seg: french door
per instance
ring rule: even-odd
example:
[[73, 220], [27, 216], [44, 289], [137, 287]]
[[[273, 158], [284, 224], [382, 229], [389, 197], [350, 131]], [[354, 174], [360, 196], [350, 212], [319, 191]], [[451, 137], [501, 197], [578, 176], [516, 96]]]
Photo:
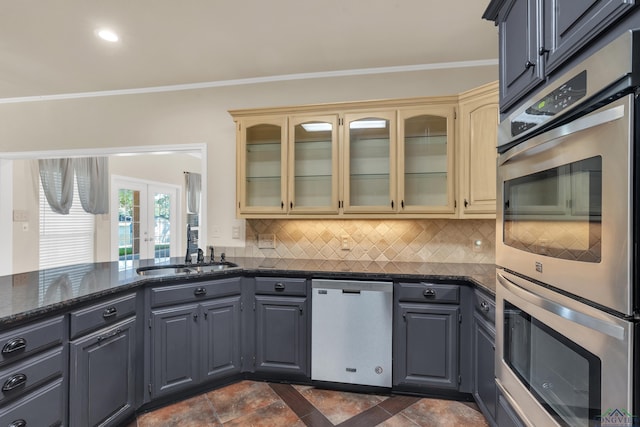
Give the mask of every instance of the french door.
[[179, 255], [180, 224], [179, 193], [179, 187], [166, 184], [148, 182], [121, 177], [112, 177], [112, 207], [111, 234], [112, 250], [111, 259], [119, 262], [125, 266], [134, 260], [145, 259], [167, 260], [171, 257]]

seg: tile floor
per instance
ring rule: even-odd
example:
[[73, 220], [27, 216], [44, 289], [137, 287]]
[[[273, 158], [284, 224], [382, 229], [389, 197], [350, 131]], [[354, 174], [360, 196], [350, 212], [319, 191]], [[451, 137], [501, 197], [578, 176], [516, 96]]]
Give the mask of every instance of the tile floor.
[[372, 426], [395, 427], [442, 427], [447, 426], [484, 427], [489, 425], [473, 403], [405, 396], [392, 396], [334, 391], [305, 386], [249, 381], [243, 381], [174, 404], [139, 416], [129, 427], [172, 426], [188, 427], [249, 426], [314, 426], [368, 427]]

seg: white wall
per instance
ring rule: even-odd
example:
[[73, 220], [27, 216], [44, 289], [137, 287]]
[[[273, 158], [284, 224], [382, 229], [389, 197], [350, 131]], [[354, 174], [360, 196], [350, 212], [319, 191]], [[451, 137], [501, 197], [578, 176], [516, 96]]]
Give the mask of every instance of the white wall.
[[208, 179], [206, 185], [208, 200], [208, 231], [214, 226], [221, 228], [221, 238], [208, 237], [208, 243], [220, 246], [242, 246], [245, 240], [231, 240], [231, 226], [239, 225], [243, 228], [245, 222], [235, 219], [235, 134], [233, 122], [227, 111], [234, 109], [423, 96], [453, 95], [497, 79], [497, 66], [472, 68], [444, 69], [425, 71], [287, 81], [180, 91], [6, 104], [0, 104], [0, 159], [3, 152], [42, 151], [104, 147], [123, 147], [149, 145], [208, 144]]

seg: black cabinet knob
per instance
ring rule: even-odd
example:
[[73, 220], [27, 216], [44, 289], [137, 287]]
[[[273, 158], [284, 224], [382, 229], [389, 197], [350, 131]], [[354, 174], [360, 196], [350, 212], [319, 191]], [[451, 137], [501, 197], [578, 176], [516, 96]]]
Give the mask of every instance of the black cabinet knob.
[[425, 289], [423, 292], [423, 296], [426, 298], [435, 298], [436, 296], [436, 291], [433, 289]]
[[2, 352], [2, 354], [9, 354], [26, 348], [27, 343], [26, 339], [25, 339], [21, 337], [20, 338], [16, 338], [12, 339], [6, 343], [3, 347]]
[[274, 289], [276, 291], [284, 291], [285, 289], [285, 284], [281, 282], [277, 282], [276, 284], [275, 282]]

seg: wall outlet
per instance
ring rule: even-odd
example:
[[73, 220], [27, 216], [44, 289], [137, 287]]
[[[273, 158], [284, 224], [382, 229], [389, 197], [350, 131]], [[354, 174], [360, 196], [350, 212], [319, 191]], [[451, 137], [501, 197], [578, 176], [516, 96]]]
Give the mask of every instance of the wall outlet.
[[341, 236], [341, 249], [344, 250], [350, 250], [351, 245], [350, 238], [348, 235], [345, 235]]
[[13, 221], [16, 222], [24, 222], [28, 221], [28, 212], [25, 210], [13, 210]]
[[221, 236], [221, 227], [215, 225], [211, 227], [211, 236], [214, 238], [220, 238]]
[[276, 243], [275, 238], [275, 234], [259, 234], [258, 237], [258, 248], [261, 249], [275, 249]]
[[232, 229], [232, 239], [240, 239], [240, 227], [238, 226], [233, 226]]

